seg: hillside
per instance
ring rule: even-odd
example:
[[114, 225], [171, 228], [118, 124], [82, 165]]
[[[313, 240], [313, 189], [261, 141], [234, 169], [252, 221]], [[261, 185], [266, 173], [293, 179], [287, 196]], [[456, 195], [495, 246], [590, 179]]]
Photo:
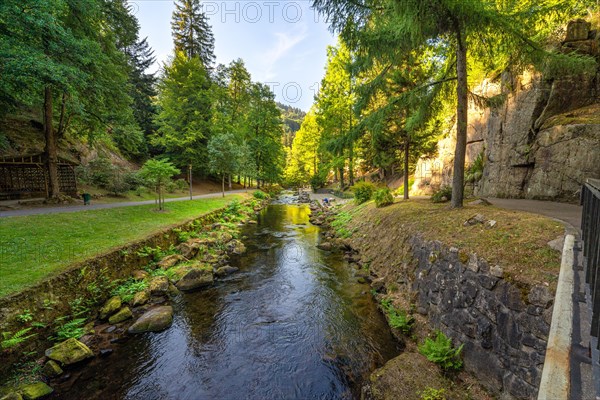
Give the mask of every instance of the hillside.
[[305, 112], [298, 108], [287, 105], [277, 102], [277, 107], [280, 109], [284, 126], [284, 145], [287, 147], [291, 147], [294, 138], [296, 133], [300, 128], [302, 122], [306, 114]]

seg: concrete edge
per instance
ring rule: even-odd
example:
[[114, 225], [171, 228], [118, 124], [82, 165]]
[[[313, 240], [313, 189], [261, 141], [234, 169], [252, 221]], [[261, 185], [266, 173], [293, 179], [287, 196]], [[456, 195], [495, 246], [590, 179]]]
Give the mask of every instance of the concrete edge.
[[573, 328], [573, 301], [574, 279], [574, 249], [575, 237], [571, 234], [566, 234], [562, 255], [561, 266], [555, 299], [550, 330], [540, 386], [537, 400], [568, 400], [570, 393], [570, 362]]

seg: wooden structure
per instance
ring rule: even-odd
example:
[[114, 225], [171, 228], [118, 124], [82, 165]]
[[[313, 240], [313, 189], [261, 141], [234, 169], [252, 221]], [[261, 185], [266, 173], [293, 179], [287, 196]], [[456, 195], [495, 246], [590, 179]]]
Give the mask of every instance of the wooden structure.
[[[35, 156], [0, 157], [0, 200], [19, 199], [37, 197], [48, 197], [48, 175], [45, 161], [43, 155], [34, 155]], [[58, 175], [60, 191], [65, 194], [72, 196], [77, 196], [77, 183], [74, 169], [75, 164], [63, 159], [59, 158], [58, 167]]]

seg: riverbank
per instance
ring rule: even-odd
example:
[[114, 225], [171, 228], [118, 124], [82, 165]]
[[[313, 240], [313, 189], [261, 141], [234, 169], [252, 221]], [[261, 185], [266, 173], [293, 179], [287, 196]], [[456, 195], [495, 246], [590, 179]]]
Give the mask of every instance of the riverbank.
[[[414, 321], [408, 334], [395, 330], [407, 348], [400, 358], [373, 374], [365, 393], [366, 398], [419, 398], [424, 390], [440, 389], [449, 394], [458, 383], [476, 379], [492, 393], [522, 398], [533, 398], [539, 385], [552, 311], [552, 302], [560, 266], [560, 253], [547, 244], [565, 232], [561, 223], [537, 215], [503, 210], [483, 205], [470, 205], [461, 210], [450, 210], [444, 205], [437, 205], [424, 201], [409, 201], [378, 209], [372, 203], [359, 206], [349, 204], [337, 210], [335, 216], [314, 214], [315, 223], [331, 224], [330, 236], [325, 236], [326, 245], [342, 247], [355, 262], [358, 277], [371, 282], [372, 292], [388, 315], [391, 306], [394, 314], [403, 315]], [[438, 328], [450, 338], [456, 347], [463, 345], [462, 352], [465, 368], [451, 383], [438, 367], [440, 381], [418, 373], [427, 362], [418, 347]], [[485, 391], [478, 394], [469, 393], [475, 398], [486, 398]], [[408, 363], [416, 368], [398, 368]], [[458, 384], [463, 389], [475, 386]]]
[[[228, 206], [203, 215], [119, 248], [103, 255], [73, 266], [67, 271], [33, 288], [12, 296], [0, 299], [3, 337], [1, 350], [3, 358], [0, 374], [10, 387], [27, 392], [27, 383], [66, 384], [77, 375], [70, 371], [71, 364], [79, 365], [86, 358], [111, 355], [111, 344], [117, 343], [130, 334], [161, 330], [170, 326], [173, 318], [168, 299], [180, 290], [185, 291], [206, 287], [236, 270], [226, 263], [230, 255], [239, 255], [245, 251], [243, 244], [236, 238], [242, 225], [252, 223], [256, 213], [266, 202], [256, 197], [241, 204], [237, 201], [229, 202]], [[49, 350], [53, 342], [65, 347], [55, 351]], [[73, 350], [78, 355], [74, 358], [63, 354], [71, 354]], [[41, 353], [47, 357], [39, 358]]]

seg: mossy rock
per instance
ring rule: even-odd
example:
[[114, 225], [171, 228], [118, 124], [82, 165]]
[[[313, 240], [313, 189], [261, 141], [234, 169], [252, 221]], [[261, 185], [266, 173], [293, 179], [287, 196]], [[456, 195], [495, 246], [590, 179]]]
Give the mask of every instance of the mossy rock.
[[52, 360], [60, 362], [63, 365], [68, 365], [73, 364], [94, 356], [93, 352], [84, 344], [74, 338], [70, 338], [65, 341], [54, 346], [45, 351], [45, 355]]
[[30, 384], [21, 387], [20, 391], [24, 399], [29, 400], [39, 399], [49, 395], [53, 392], [53, 389], [44, 383], [42, 382], [38, 382]]
[[448, 383], [441, 373], [439, 368], [434, 364], [430, 362], [423, 356], [417, 353], [406, 352], [389, 361], [381, 368], [374, 371], [369, 378], [369, 388], [372, 400], [395, 400], [399, 399], [408, 400], [420, 400], [423, 392], [429, 388], [436, 389], [446, 388]]
[[63, 373], [63, 371], [59, 365], [54, 361], [53, 360], [49, 360], [44, 366], [42, 370], [42, 372], [45, 376], [49, 378], [53, 378], [59, 376]]
[[129, 307], [123, 307], [115, 314], [110, 317], [108, 321], [112, 325], [122, 322], [133, 317], [133, 315]]
[[101, 319], [105, 319], [107, 318], [116, 312], [121, 308], [122, 302], [121, 298], [119, 296], [115, 296], [111, 298], [110, 298], [100, 310], [99, 313], [99, 318]]
[[193, 290], [212, 285], [214, 281], [213, 271], [201, 268], [192, 268], [177, 282], [176, 287], [180, 290], [184, 291], [188, 291]]
[[150, 297], [150, 293], [147, 289], [142, 291], [138, 292], [134, 295], [132, 302], [131, 300], [131, 306], [136, 307], [146, 304], [149, 301]]
[[173, 316], [173, 308], [170, 306], [160, 306], [146, 312], [128, 329], [129, 333], [158, 332], [168, 328], [172, 324]]
[[155, 276], [150, 282], [148, 288], [151, 294], [157, 296], [163, 295], [167, 293], [169, 288], [169, 279], [165, 276]]

